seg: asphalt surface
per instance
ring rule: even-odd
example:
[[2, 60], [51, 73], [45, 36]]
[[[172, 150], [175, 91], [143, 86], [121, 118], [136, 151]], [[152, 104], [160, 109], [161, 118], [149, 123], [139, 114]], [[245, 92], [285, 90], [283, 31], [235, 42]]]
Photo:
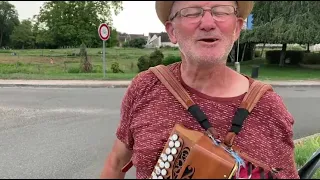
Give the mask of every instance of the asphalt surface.
[[[120, 88], [20, 88], [0, 88], [0, 178], [74, 178], [99, 178], [100, 172], [107, 154], [110, 150], [115, 137], [114, 134], [118, 123], [119, 115], [119, 108], [125, 89]], [[295, 118], [294, 137], [295, 139], [320, 132], [320, 117], [318, 104], [320, 104], [320, 88], [308, 87], [274, 88], [283, 97], [288, 108]], [[135, 178], [135, 170], [131, 169], [125, 178]]]

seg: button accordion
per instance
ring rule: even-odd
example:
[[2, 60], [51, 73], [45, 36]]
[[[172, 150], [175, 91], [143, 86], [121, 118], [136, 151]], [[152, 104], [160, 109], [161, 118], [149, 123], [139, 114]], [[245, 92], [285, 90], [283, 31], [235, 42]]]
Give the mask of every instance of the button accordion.
[[214, 144], [212, 139], [207, 135], [201, 132], [187, 129], [182, 125], [176, 124], [160, 156], [150, 177], [150, 179], [190, 179], [213, 178], [222, 178], [227, 179], [234, 176], [238, 167], [234, 158], [229, 153], [223, 152], [226, 150], [219, 145]]

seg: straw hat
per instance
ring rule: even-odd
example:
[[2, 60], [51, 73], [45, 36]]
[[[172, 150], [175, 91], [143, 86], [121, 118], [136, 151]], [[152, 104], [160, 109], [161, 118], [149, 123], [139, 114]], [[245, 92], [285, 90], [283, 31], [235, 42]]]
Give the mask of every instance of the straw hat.
[[[168, 20], [170, 14], [171, 8], [174, 2], [175, 1], [156, 1], [156, 2], [155, 6], [158, 17], [163, 24]], [[244, 19], [246, 19], [251, 12], [253, 8], [253, 1], [237, 1], [238, 9], [239, 16], [243, 18]]]

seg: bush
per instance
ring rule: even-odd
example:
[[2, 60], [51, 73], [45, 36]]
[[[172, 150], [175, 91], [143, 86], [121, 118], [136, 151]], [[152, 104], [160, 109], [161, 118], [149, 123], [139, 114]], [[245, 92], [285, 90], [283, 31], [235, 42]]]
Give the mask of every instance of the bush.
[[121, 72], [124, 73], [120, 68], [119, 63], [117, 62], [113, 62], [111, 66], [111, 69], [113, 73], [117, 73]]
[[303, 59], [302, 63], [305, 64], [320, 64], [320, 53], [305, 53]]
[[163, 60], [162, 64], [165, 65], [174, 64], [172, 63], [180, 62], [181, 61], [181, 57], [179, 56], [170, 55], [168, 56]]
[[[287, 64], [293, 65], [296, 65], [300, 63], [303, 59], [304, 53], [304, 51], [286, 51], [285, 59], [289, 59], [291, 61]], [[267, 51], [266, 53], [266, 57], [268, 64], [279, 64], [280, 60], [281, 52], [281, 50], [273, 50], [271, 51]]]
[[80, 66], [80, 71], [83, 72], [87, 73], [92, 72], [93, 69], [92, 66], [91, 62], [90, 62], [88, 57], [87, 54], [86, 46], [83, 42], [80, 47], [80, 53], [79, 53], [81, 61]]
[[258, 58], [262, 57], [261, 54], [261, 50], [256, 50], [254, 54], [254, 57], [257, 58], [258, 56]]
[[149, 55], [150, 56], [144, 55], [146, 56], [141, 56], [138, 60], [137, 67], [138, 65], [139, 72], [145, 71], [151, 67], [153, 67], [162, 64], [162, 63], [164, 56], [162, 52], [160, 50], [156, 49], [156, 50]]
[[68, 73], [80, 73], [80, 69], [76, 67], [72, 67], [68, 69]]
[[143, 55], [145, 56], [141, 56], [138, 60], [137, 67], [138, 65], [139, 72], [141, 72], [147, 70], [148, 70], [149, 66], [149, 56], [147, 55]]
[[156, 49], [155, 51], [150, 54], [150, 60], [149, 58], [150, 62], [150, 67], [152, 67], [162, 64], [162, 63], [164, 56], [162, 52], [160, 50]]

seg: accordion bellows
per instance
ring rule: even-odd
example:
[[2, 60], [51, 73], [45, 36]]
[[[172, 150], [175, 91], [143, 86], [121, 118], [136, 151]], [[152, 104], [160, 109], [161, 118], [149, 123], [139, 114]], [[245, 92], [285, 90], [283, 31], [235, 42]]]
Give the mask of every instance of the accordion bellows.
[[234, 158], [221, 147], [214, 144], [212, 140], [204, 133], [188, 129], [178, 123], [173, 129], [170, 135], [150, 177], [150, 179], [191, 179], [212, 178], [229, 179], [233, 177], [238, 167]]

